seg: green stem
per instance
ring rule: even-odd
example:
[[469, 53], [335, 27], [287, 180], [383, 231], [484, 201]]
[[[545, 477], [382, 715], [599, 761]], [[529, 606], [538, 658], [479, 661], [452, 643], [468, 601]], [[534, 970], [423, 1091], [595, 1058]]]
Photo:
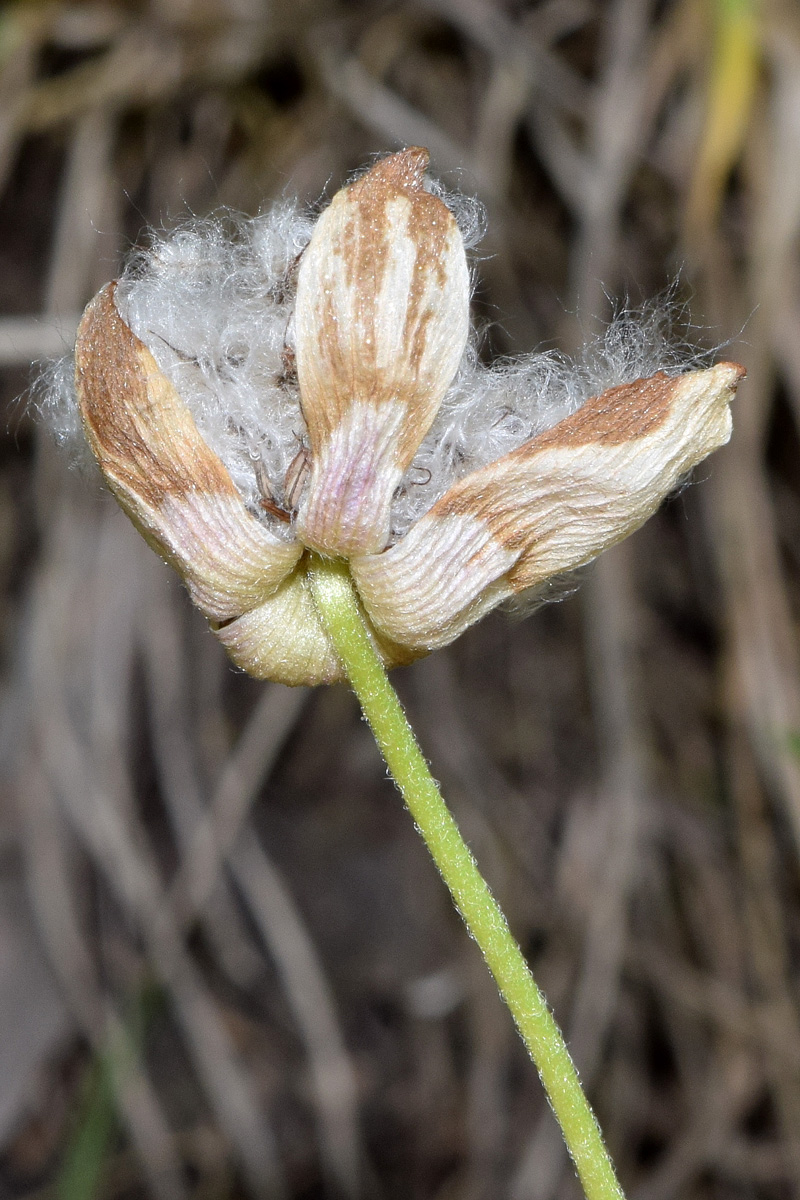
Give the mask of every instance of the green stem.
[[369, 636], [347, 564], [315, 557], [310, 573], [312, 592], [323, 622], [336, 649], [390, 771], [469, 930], [481, 950], [538, 1071], [588, 1200], [621, 1200], [623, 1194], [602, 1139], [601, 1131], [585, 1096], [562, 1035], [500, 910], [445, 804]]

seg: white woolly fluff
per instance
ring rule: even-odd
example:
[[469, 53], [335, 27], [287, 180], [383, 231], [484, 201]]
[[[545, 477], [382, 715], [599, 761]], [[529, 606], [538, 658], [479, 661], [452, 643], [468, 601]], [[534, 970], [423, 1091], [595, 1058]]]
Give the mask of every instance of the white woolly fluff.
[[427, 191], [441, 200], [450, 210], [458, 226], [466, 251], [473, 250], [485, 236], [487, 223], [487, 216], [485, 207], [477, 197], [473, 197], [446, 189], [438, 180], [426, 178], [425, 185]]
[[41, 364], [30, 388], [30, 406], [49, 429], [58, 444], [68, 456], [71, 464], [83, 474], [101, 479], [99, 469], [83, 433], [75, 385], [75, 366], [74, 355], [70, 353], [58, 359]]
[[188, 224], [141, 252], [124, 272], [117, 289], [117, 304], [124, 319], [147, 346], [189, 407], [205, 440], [224, 462], [250, 509], [262, 513], [256, 464], [261, 463], [277, 498], [281, 498], [284, 477], [305, 435], [291, 353], [297, 258], [311, 236], [313, 221], [292, 205], [281, 205], [254, 219], [226, 216]]
[[[293, 317], [298, 257], [312, 234], [314, 219], [287, 203], [253, 219], [227, 215], [188, 223], [166, 236], [153, 235], [151, 245], [132, 259], [119, 282], [116, 299], [122, 316], [147, 346], [189, 407], [205, 440], [224, 462], [250, 510], [279, 531], [291, 531], [264, 511], [258, 478], [266, 476], [275, 499], [281, 504], [285, 474], [306, 434], [293, 363]], [[392, 518], [393, 538], [400, 536], [457, 478], [508, 453], [578, 409], [593, 393], [664, 369], [677, 372], [697, 363], [695, 351], [669, 345], [670, 299], [643, 314], [624, 310], [575, 362], [552, 350], [485, 365], [478, 360], [473, 338], [432, 427], [395, 496]], [[36, 387], [36, 404], [59, 440], [85, 461], [70, 359], [45, 368]], [[452, 196], [431, 185], [455, 213], [466, 242], [473, 246], [483, 230], [483, 209], [475, 202]]]

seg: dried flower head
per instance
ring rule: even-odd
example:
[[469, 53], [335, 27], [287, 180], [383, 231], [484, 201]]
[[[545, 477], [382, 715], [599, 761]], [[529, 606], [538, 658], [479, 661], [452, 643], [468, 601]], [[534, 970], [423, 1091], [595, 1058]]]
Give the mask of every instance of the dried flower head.
[[[292, 684], [329, 682], [341, 678], [341, 667], [317, 614], [306, 576], [312, 553], [348, 560], [377, 648], [389, 667], [445, 645], [491, 608], [586, 562], [640, 526], [687, 472], [730, 437], [729, 402], [744, 370], [729, 362], [704, 370], [618, 378], [593, 395], [590, 372], [565, 375], [561, 359], [544, 354], [486, 369], [469, 349], [469, 280], [464, 237], [451, 206], [426, 186], [427, 152], [414, 148], [386, 158], [337, 195], [315, 224], [291, 208], [278, 209], [226, 236], [219, 223], [188, 228], [161, 242], [91, 302], [80, 325], [75, 356], [75, 395], [86, 440], [111, 490], [150, 544], [177, 569], [233, 660], [252, 675]], [[61, 398], [56, 405], [67, 427], [73, 418]]]

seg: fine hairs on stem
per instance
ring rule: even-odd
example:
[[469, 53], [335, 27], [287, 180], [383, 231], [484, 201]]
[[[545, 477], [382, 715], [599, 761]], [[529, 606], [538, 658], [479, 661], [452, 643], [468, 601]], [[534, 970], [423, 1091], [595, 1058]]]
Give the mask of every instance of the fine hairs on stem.
[[369, 636], [346, 564], [317, 558], [310, 568], [313, 596], [391, 774], [470, 933], [480, 949], [535, 1064], [581, 1181], [587, 1200], [619, 1200], [623, 1195], [595, 1118], [583, 1092], [565, 1042], [511, 932], [504, 915], [483, 878], [440, 793]]

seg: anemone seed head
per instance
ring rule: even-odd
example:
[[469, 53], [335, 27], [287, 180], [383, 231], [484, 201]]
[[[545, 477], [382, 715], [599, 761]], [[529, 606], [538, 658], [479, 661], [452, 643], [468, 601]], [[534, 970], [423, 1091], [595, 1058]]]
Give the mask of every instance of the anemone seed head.
[[253, 675], [293, 684], [329, 682], [341, 677], [341, 666], [316, 612], [306, 574], [315, 553], [347, 560], [378, 650], [388, 666], [406, 662], [450, 641], [490, 609], [585, 563], [644, 522], [687, 472], [730, 437], [730, 400], [744, 371], [734, 363], [686, 371], [668, 355], [659, 371], [648, 339], [629, 317], [613, 326], [602, 345], [578, 364], [547, 352], [486, 366], [478, 361], [469, 320], [470, 277], [464, 245], [480, 222], [475, 206], [452, 200], [425, 179], [428, 153], [415, 147], [383, 159], [337, 195], [316, 221], [287, 204], [251, 221], [215, 220], [191, 224], [156, 242], [91, 302], [78, 329], [74, 381], [63, 365], [50, 372], [44, 403], [63, 442], [79, 427], [109, 487], [150, 544], [175, 567], [235, 662]]

